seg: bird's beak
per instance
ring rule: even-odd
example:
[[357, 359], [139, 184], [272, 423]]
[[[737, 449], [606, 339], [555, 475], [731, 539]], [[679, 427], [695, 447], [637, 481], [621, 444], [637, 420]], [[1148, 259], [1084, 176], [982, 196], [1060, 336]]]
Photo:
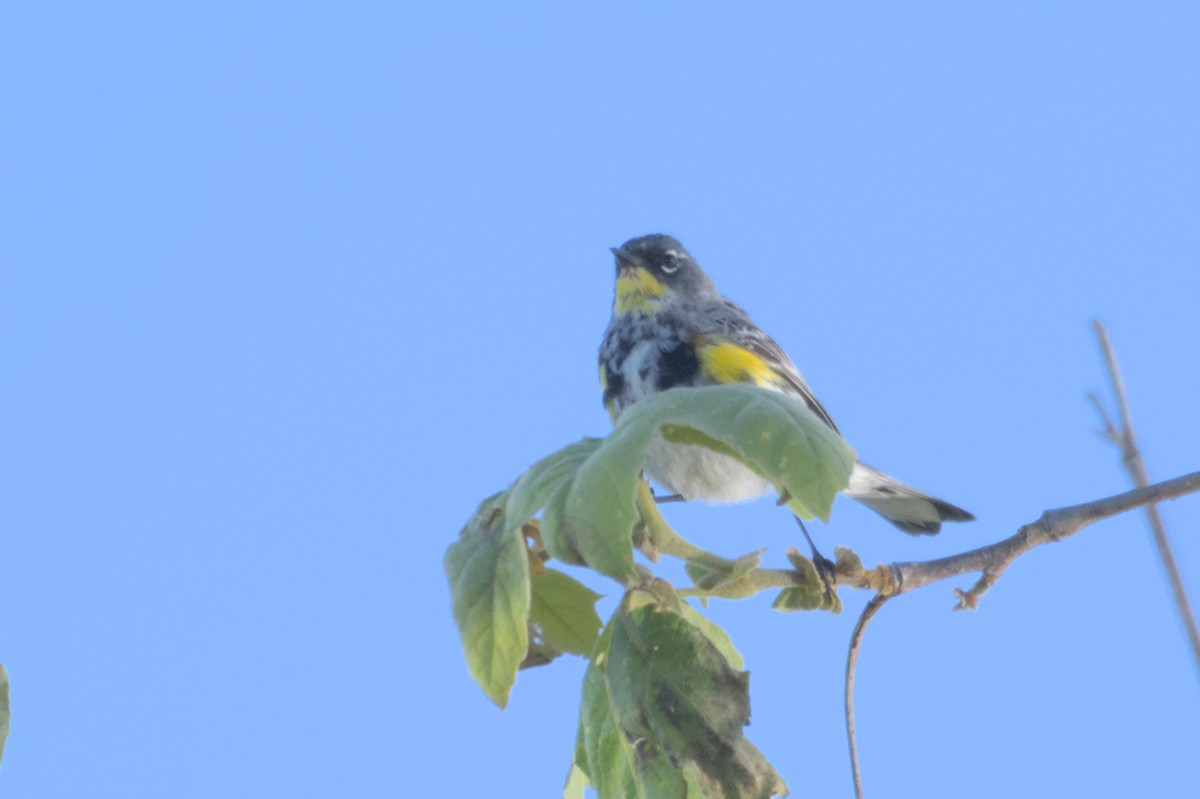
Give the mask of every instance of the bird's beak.
[[612, 247], [610, 250], [616, 258], [618, 268], [622, 271], [627, 271], [638, 268], [644, 268], [642, 262], [637, 257], [621, 247]]

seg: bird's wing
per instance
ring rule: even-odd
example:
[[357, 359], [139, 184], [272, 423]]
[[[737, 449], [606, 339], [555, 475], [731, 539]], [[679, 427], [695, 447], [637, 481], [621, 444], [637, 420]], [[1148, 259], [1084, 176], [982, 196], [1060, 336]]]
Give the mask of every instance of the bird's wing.
[[719, 307], [711, 311], [707, 316], [714, 324], [717, 334], [764, 360], [775, 374], [783, 380], [784, 384], [803, 400], [816, 415], [835, 431], [840, 432], [832, 417], [816, 397], [782, 347], [753, 322], [745, 311], [734, 303], [723, 298]]

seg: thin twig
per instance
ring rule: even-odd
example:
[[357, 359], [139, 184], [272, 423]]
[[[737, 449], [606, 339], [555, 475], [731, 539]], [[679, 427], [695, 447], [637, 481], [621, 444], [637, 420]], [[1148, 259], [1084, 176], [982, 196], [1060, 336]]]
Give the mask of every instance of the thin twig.
[[1116, 427], [1099, 397], [1093, 392], [1089, 392], [1088, 397], [1105, 427], [1097, 432], [1103, 437], [1111, 443], [1121, 447], [1121, 439]]
[[[1097, 398], [1092, 398], [1106, 426], [1105, 435], [1120, 451], [1125, 468], [1136, 486], [1143, 487], [1149, 484], [1143, 457], [1137, 444], [1131, 421], [1128, 401], [1122, 377], [1105, 327], [1097, 320], [1093, 320], [1093, 328], [1105, 362], [1120, 416], [1120, 429], [1115, 427]], [[1157, 505], [1151, 504], [1145, 507], [1147, 519], [1176, 605], [1190, 643], [1197, 670], [1200, 671], [1200, 632]]]
[[864, 632], [869, 622], [889, 597], [883, 594], [876, 594], [867, 604], [861, 614], [852, 633], [848, 653], [845, 676], [845, 716], [851, 767], [856, 799], [863, 799], [864, 795], [857, 751], [853, 696], [858, 655]]

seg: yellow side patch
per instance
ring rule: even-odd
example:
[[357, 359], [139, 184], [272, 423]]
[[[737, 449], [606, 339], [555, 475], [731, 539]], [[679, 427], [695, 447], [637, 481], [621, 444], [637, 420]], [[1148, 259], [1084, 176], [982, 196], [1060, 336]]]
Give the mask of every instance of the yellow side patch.
[[751, 383], [761, 386], [770, 386], [778, 383], [779, 377], [766, 360], [752, 351], [733, 343], [713, 340], [702, 335], [695, 340], [694, 345], [703, 373], [718, 383]]
[[631, 270], [622, 271], [617, 278], [616, 286], [615, 309], [618, 316], [623, 316], [634, 310], [651, 312], [656, 304], [655, 300], [667, 293], [667, 286], [656, 278], [645, 269], [636, 268]]
[[[601, 363], [599, 369], [599, 377], [601, 388], [602, 397], [607, 394], [608, 388], [608, 370], [605, 364]], [[615, 423], [617, 416], [616, 396], [604, 401], [604, 406], [612, 422]]]
[[616, 398], [614, 398], [605, 403], [605, 409], [609, 416], [611, 422], [615, 424], [618, 415]]

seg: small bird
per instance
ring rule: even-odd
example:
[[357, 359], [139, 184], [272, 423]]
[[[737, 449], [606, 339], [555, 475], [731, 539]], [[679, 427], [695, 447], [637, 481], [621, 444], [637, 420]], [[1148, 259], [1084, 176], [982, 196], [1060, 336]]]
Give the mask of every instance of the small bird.
[[[781, 347], [752, 321], [744, 310], [723, 296], [692, 256], [674, 237], [657, 234], [635, 238], [612, 250], [617, 266], [613, 312], [599, 352], [600, 378], [605, 406], [614, 423], [627, 408], [646, 396], [677, 387], [747, 382], [801, 399], [829, 428], [841, 432]], [[733, 502], [763, 496], [774, 486], [736, 460], [702, 447], [669, 443], [658, 436], [647, 449], [644, 467], [649, 478], [686, 500]], [[853, 467], [845, 494], [868, 507], [908, 534], [935, 534], [945, 521], [962, 522], [975, 520], [969, 512], [919, 491], [859, 461]]]

